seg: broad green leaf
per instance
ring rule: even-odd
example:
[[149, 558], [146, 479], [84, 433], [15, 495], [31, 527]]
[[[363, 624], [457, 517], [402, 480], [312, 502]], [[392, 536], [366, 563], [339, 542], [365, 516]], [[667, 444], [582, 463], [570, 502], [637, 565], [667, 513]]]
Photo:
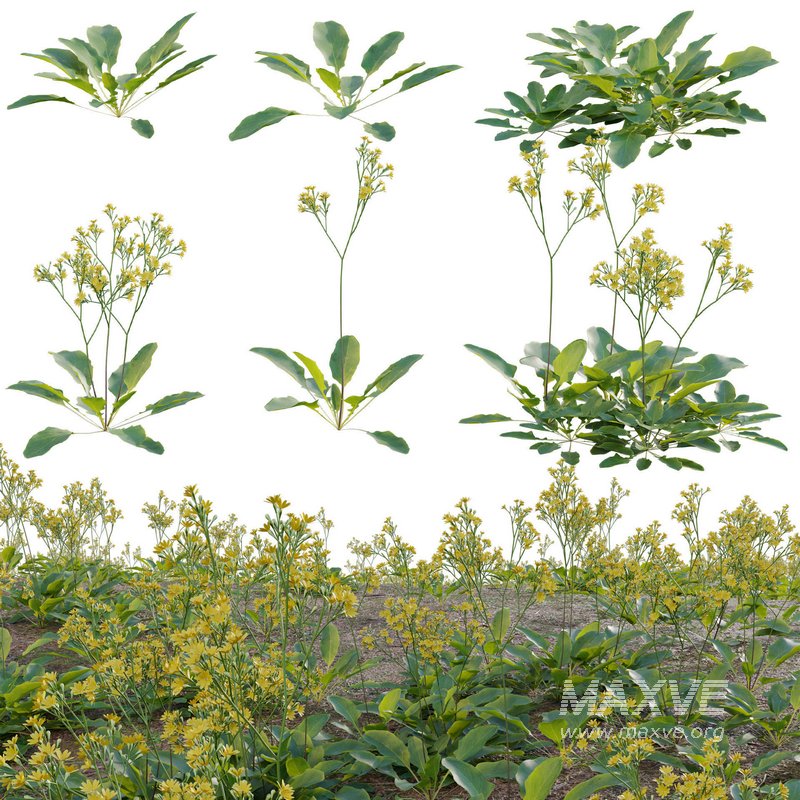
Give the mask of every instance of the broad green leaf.
[[381, 141], [392, 141], [396, 134], [395, 128], [387, 122], [377, 122], [375, 123], [365, 123], [363, 127], [366, 133]]
[[308, 64], [288, 53], [281, 54], [272, 52], [258, 51], [257, 54], [264, 57], [259, 59], [259, 63], [264, 63], [272, 69], [287, 75], [297, 80], [308, 83], [311, 77], [310, 72], [310, 68]]
[[131, 119], [131, 125], [132, 129], [141, 136], [149, 140], [154, 134], [154, 129], [152, 125], [148, 120], [142, 119]]
[[70, 50], [58, 48], [46, 48], [41, 54], [27, 53], [21, 54], [24, 56], [44, 61], [58, 68], [71, 78], [88, 78], [88, 71], [86, 65]]
[[323, 628], [321, 635], [320, 643], [321, 655], [328, 667], [332, 665], [338, 654], [340, 643], [340, 637], [338, 629], [335, 624], [331, 622]]
[[16, 390], [62, 405], [68, 401], [62, 390], [39, 381], [22, 381], [7, 387], [11, 390]]
[[461, 69], [461, 65], [445, 65], [441, 66], [433, 67], [421, 71], [405, 79], [401, 85], [399, 92], [403, 92], [448, 73]]
[[328, 696], [328, 701], [337, 713], [349, 722], [356, 730], [359, 726], [359, 720], [361, 715], [355, 703], [348, 698], [336, 696]]
[[497, 413], [495, 414], [479, 414], [459, 420], [461, 424], [479, 424], [499, 422], [506, 422], [511, 421], [511, 418], [502, 414]]
[[[168, 85], [201, 69], [203, 64], [211, 59], [217, 57], [214, 55], [208, 55], [192, 61], [191, 61], [176, 71], [160, 82], [154, 91], [163, 88]], [[152, 95], [152, 92], [147, 93]]]
[[354, 112], [356, 109], [356, 104], [352, 104], [344, 106], [334, 105], [326, 103], [322, 106], [328, 114], [336, 119], [344, 119]]
[[565, 795], [564, 800], [584, 800], [606, 788], [621, 785], [620, 780], [610, 773], [606, 773], [596, 775], [581, 783], [575, 786]]
[[385, 62], [394, 56], [400, 44], [404, 38], [404, 33], [396, 31], [388, 33], [380, 38], [377, 42], [370, 46], [362, 58], [361, 65], [367, 75], [371, 75], [382, 67]]
[[300, 112], [274, 107], [269, 108], [251, 115], [243, 119], [235, 129], [229, 135], [229, 140], [234, 141], [246, 138], [252, 135], [263, 128], [276, 124], [289, 117], [297, 115]]
[[278, 397], [272, 399], [266, 404], [265, 409], [270, 412], [275, 411], [286, 410], [297, 407], [305, 406], [313, 409], [319, 407], [317, 402], [310, 403], [306, 401], [302, 401], [290, 396]]
[[728, 55], [720, 67], [722, 72], [729, 72], [730, 76], [725, 76], [724, 81], [729, 82], [754, 73], [777, 63], [772, 57], [770, 52], [760, 47], [751, 46], [742, 51], [735, 52]]
[[662, 154], [673, 147], [672, 142], [668, 141], [662, 141], [660, 142], [656, 142], [651, 145], [648, 151], [648, 155], [652, 158], [654, 158]]
[[377, 92], [386, 86], [424, 66], [424, 62], [418, 62], [397, 72], [388, 78], [382, 81], [381, 85], [371, 90], [370, 94]]
[[642, 145], [647, 137], [641, 133], [637, 133], [629, 129], [624, 128], [609, 135], [609, 155], [614, 164], [623, 168], [635, 161], [639, 154]]
[[488, 742], [498, 734], [498, 728], [493, 725], [489, 724], [487, 725], [480, 725], [471, 729], [462, 737], [458, 741], [458, 745], [454, 754], [457, 759], [468, 762], [479, 756], [483, 751]]
[[411, 368], [423, 357], [421, 354], [414, 354], [404, 357], [393, 363], [382, 372], [373, 382], [368, 385], [364, 391], [365, 396], [375, 389], [375, 395], [383, 393], [392, 385], [401, 378], [406, 375]]
[[72, 101], [64, 97], [51, 94], [46, 94], [42, 95], [32, 95], [26, 96], [14, 102], [6, 107], [10, 110], [34, 104], [45, 102], [62, 102], [70, 104], [74, 104]]
[[406, 441], [402, 438], [397, 436], [389, 431], [364, 431], [371, 437], [380, 444], [385, 446], [394, 451], [403, 454], [408, 454], [410, 448]]
[[11, 650], [12, 638], [10, 632], [4, 628], [0, 628], [0, 662], [6, 663]]
[[151, 366], [153, 356], [157, 349], [157, 343], [149, 343], [140, 349], [133, 358], [116, 369], [108, 379], [108, 389], [117, 399], [135, 388]]
[[679, 14], [672, 19], [661, 31], [656, 38], [656, 43], [659, 53], [665, 56], [669, 54], [683, 31], [686, 24], [693, 14], [693, 11], [687, 11]]
[[195, 13], [190, 13], [179, 20], [165, 32], [163, 36], [137, 59], [135, 66], [138, 73], [143, 74], [150, 72], [158, 63], [173, 51], [173, 47], [176, 43], [179, 35], [184, 26]]
[[344, 76], [340, 78], [341, 92], [344, 97], [351, 99], [355, 97], [359, 91], [364, 81], [363, 77], [357, 75], [355, 76]]
[[324, 68], [318, 68], [316, 71], [322, 82], [338, 96], [340, 95], [341, 89], [341, 79], [337, 74]]
[[60, 38], [59, 41], [71, 50], [86, 67], [89, 73], [99, 80], [102, 73], [102, 59], [92, 45], [78, 38]]
[[363, 734], [363, 738], [365, 742], [376, 749], [382, 755], [390, 759], [396, 764], [400, 764], [408, 768], [411, 766], [410, 755], [408, 749], [397, 735], [389, 731], [377, 729], [368, 731]]
[[105, 409], [105, 398], [90, 396], [78, 398], [78, 405], [102, 419], [102, 414]]
[[47, 427], [30, 438], [26, 446], [23, 455], [27, 458], [32, 458], [40, 456], [46, 453], [53, 447], [65, 441], [72, 435], [72, 431], [51, 427]]
[[503, 607], [494, 615], [491, 627], [492, 636], [495, 642], [502, 643], [511, 625], [511, 615], [509, 607]]
[[116, 27], [109, 25], [104, 26], [96, 26], [88, 28], [87, 33], [87, 39], [109, 71], [116, 63], [121, 42], [121, 33]]
[[321, 396], [324, 396], [327, 390], [327, 383], [323, 373], [316, 362], [299, 352], [295, 351], [294, 354], [302, 363], [306, 368], [311, 376]]
[[160, 455], [164, 453], [164, 448], [162, 444], [148, 437], [142, 426], [136, 425], [125, 428], [113, 429], [108, 431], [123, 441], [134, 446], [147, 450], [149, 452]]
[[587, 341], [580, 339], [570, 343], [554, 358], [552, 366], [554, 374], [556, 375], [561, 383], [569, 383], [580, 368], [587, 349]]
[[162, 413], [190, 402], [204, 396], [198, 392], [182, 392], [180, 393], [172, 394], [164, 397], [152, 404], [147, 405], [145, 410], [149, 412], [151, 416], [157, 414]]
[[553, 786], [561, 773], [563, 766], [563, 761], [559, 756], [546, 759], [536, 766], [527, 778], [522, 788], [522, 800], [546, 800]]
[[349, 36], [342, 25], [334, 21], [314, 23], [313, 34], [314, 42], [328, 65], [338, 72], [344, 67], [347, 56], [349, 41]]
[[378, 703], [378, 711], [379, 715], [382, 719], [387, 720], [394, 714], [402, 697], [403, 691], [401, 687], [396, 687], [385, 694]]
[[332, 378], [343, 388], [352, 378], [358, 366], [360, 359], [360, 346], [358, 341], [354, 336], [346, 335], [337, 341], [329, 362]]
[[264, 357], [283, 370], [288, 374], [299, 384], [306, 389], [306, 374], [301, 365], [296, 362], [284, 352], [280, 350], [272, 348], [263, 348], [257, 347], [250, 351]]
[[489, 800], [494, 790], [494, 784], [486, 779], [476, 767], [456, 758], [446, 758], [442, 760], [442, 765], [449, 771], [455, 782], [469, 794], [470, 800]]
[[464, 347], [479, 357], [492, 367], [509, 379], [512, 379], [516, 373], [517, 367], [508, 363], [498, 355], [492, 351], [475, 345], [467, 344]]

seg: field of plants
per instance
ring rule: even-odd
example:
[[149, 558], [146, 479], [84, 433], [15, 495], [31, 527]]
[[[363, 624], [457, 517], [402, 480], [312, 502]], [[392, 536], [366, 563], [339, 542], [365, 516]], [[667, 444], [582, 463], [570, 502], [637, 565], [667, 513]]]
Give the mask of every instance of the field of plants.
[[[800, 540], [787, 507], [765, 510], [749, 495], [720, 514], [707, 513], [707, 482], [685, 483], [669, 520], [633, 519], [624, 474], [702, 472], [707, 459], [757, 446], [787, 450], [768, 428], [778, 415], [728, 380], [746, 365], [736, 357], [692, 349], [710, 311], [737, 301], [754, 287], [754, 270], [734, 259], [733, 225], [712, 219], [699, 266], [690, 271], [649, 226], [668, 197], [660, 182], [624, 182], [623, 170], [641, 157], [689, 158], [694, 142], [715, 143], [767, 118], [741, 97], [737, 82], [776, 64], [769, 51], [753, 45], [716, 60], [708, 35], [685, 42], [688, 10], [641, 39], [636, 26], [587, 23], [528, 35], [544, 50], [527, 57], [540, 76], [476, 121], [518, 145], [523, 167], [506, 184], [514, 205], [535, 236], [530, 259], [548, 314], [533, 320], [545, 339], [528, 342], [513, 363], [483, 345], [464, 346], [502, 377], [520, 419], [495, 411], [462, 418], [464, 425], [494, 424], [530, 451], [543, 479], [527, 499], [508, 499], [502, 531], [483, 524], [480, 498], [459, 500], [436, 530], [404, 534], [390, 517], [371, 538], [350, 540], [346, 559], [332, 556], [332, 521], [323, 510], [308, 515], [277, 494], [268, 498], [260, 522], [220, 509], [195, 485], [176, 498], [162, 493], [127, 520], [101, 479], [69, 482], [52, 508], [40, 477], [0, 445], [0, 796], [5, 800], [489, 800], [800, 800]], [[353, 390], [362, 344], [353, 333], [352, 249], [395, 176], [379, 142], [392, 142], [398, 131], [373, 106], [463, 69], [456, 64], [387, 67], [405, 38], [398, 30], [383, 34], [354, 62], [349, 33], [339, 21], [315, 22], [312, 40], [324, 67], [279, 50], [258, 50], [258, 62], [319, 103], [315, 113], [270, 105], [243, 118], [229, 133], [225, 148], [296, 116], [359, 125], [348, 159], [355, 172], [349, 196], [308, 185], [299, 192], [298, 209], [325, 247], [335, 281], [307, 280], [311, 291], [330, 294], [332, 345], [327, 365], [297, 350], [253, 346], [277, 393], [291, 380], [294, 395], [275, 395], [264, 406], [269, 413], [301, 408], [336, 431], [349, 429], [404, 457], [410, 444], [392, 430], [356, 428], [356, 419], [423, 359], [421, 352], [404, 355]], [[110, 204], [76, 232], [60, 256], [33, 269], [74, 332], [51, 357], [72, 382], [72, 394], [48, 379], [20, 380], [7, 388], [49, 403], [72, 427], [44, 427], [27, 439], [26, 460], [79, 447], [77, 439], [131, 455], [163, 456], [165, 449], [141, 424], [204, 397], [199, 390], [137, 398], [159, 346], [142, 335], [153, 295], [188, 249], [161, 214], [129, 215]], [[36, 74], [60, 93], [25, 95], [7, 108], [73, 106], [129, 122], [131, 137], [153, 138], [154, 124], [132, 114], [148, 97], [213, 66], [213, 54], [180, 62], [190, 14], [179, 19], [136, 59], [132, 73], [117, 68], [123, 33], [108, 24], [26, 56], [57, 71]], [[606, 318], [580, 321], [586, 337], [554, 345], [561, 315], [574, 316], [566, 245], [594, 225], [605, 243], [583, 277], [606, 302], [591, 306]], [[604, 496], [590, 497], [578, 468], [611, 470]], [[298, 331], [321, 318], [277, 294], [263, 302], [296, 305]], [[238, 382], [226, 414], [249, 403]], [[549, 157], [571, 147], [574, 156], [551, 170]], [[203, 303], [203, 325], [222, 327]], [[352, 481], [352, 504], [370, 483]], [[206, 437], [216, 424], [208, 419], [192, 436]], [[412, 545], [423, 536], [431, 545], [423, 555]], [[203, 457], [217, 458], [209, 437]], [[191, 332], [171, 330], [194, 346]], [[225, 281], [239, 279], [225, 262]]]
[[[693, 483], [679, 498], [669, 524], [654, 522], [611, 543], [626, 493], [615, 480], [596, 502], [584, 495], [572, 466], [561, 462], [534, 504], [508, 504], [508, 532], [487, 531], [467, 498], [445, 516], [434, 557], [420, 561], [390, 519], [370, 541], [352, 541], [346, 567], [330, 565], [326, 541], [333, 523], [322, 513], [307, 516], [279, 497], [269, 497], [262, 526], [252, 531], [234, 516], [219, 515], [194, 486], [177, 502], [162, 496], [142, 510], [157, 542], [152, 556], [125, 549], [122, 557], [111, 557], [112, 533], [121, 514], [98, 482], [69, 485], [59, 508], [47, 509], [35, 499], [40, 482], [0, 452], [0, 520], [3, 524], [0, 707], [0, 780], [9, 799], [321, 798], [418, 797], [624, 798], [797, 798], [800, 794], [800, 541], [784, 508], [767, 514], [748, 497], [715, 522], [702, 518], [703, 488]], [[684, 559], [669, 541], [683, 538], [689, 555]]]

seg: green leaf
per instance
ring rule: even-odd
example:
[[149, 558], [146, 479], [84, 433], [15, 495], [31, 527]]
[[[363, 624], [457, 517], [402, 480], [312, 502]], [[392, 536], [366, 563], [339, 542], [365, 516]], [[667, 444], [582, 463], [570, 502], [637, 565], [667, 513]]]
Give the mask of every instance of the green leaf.
[[329, 668], [332, 665], [338, 653], [340, 644], [340, 638], [338, 630], [335, 624], [331, 622], [322, 629], [320, 642], [321, 656]]
[[356, 104], [352, 104], [344, 106], [334, 105], [327, 103], [325, 103], [323, 107], [328, 114], [336, 119], [343, 119], [347, 117], [356, 110]]
[[651, 158], [657, 157], [673, 147], [672, 142], [666, 141], [661, 142], [657, 142], [653, 143], [649, 149], [648, 154]]
[[[173, 83], [201, 69], [203, 64], [209, 60], [216, 57], [215, 55], [208, 55], [192, 61], [191, 61], [170, 75], [159, 83], [155, 91]], [[152, 92], [147, 93], [152, 95]]]
[[491, 630], [492, 635], [495, 642], [502, 643], [511, 625], [511, 614], [509, 608], [504, 607], [495, 613], [492, 621]]
[[495, 414], [480, 414], [461, 419], [459, 424], [481, 424], [499, 422], [506, 422], [511, 421], [511, 418], [502, 414], [497, 413]]
[[360, 346], [358, 341], [354, 336], [346, 335], [338, 340], [331, 355], [329, 363], [332, 377], [342, 388], [351, 380], [358, 366], [360, 359]]
[[508, 363], [498, 355], [492, 351], [475, 345], [466, 344], [465, 348], [479, 357], [492, 367], [509, 379], [511, 379], [516, 375], [517, 367]]
[[315, 22], [313, 29], [314, 42], [327, 64], [338, 72], [344, 67], [347, 55], [349, 43], [349, 36], [342, 25], [335, 21]]
[[323, 68], [318, 68], [316, 71], [323, 83], [338, 96], [341, 94], [341, 78], [335, 73]]
[[442, 760], [442, 765], [449, 771], [455, 782], [469, 794], [470, 800], [488, 800], [493, 793], [494, 785], [482, 775], [480, 771], [474, 766], [455, 758], [446, 758]]
[[468, 762], [474, 759], [483, 752], [487, 743], [498, 734], [498, 728], [490, 724], [485, 725], [480, 725], [469, 730], [463, 737], [459, 738], [457, 747], [454, 754], [457, 759]]
[[364, 431], [378, 443], [385, 446], [394, 451], [403, 454], [408, 454], [410, 448], [406, 441], [402, 438], [397, 436], [389, 431]]
[[368, 48], [361, 61], [361, 66], [367, 75], [371, 75], [382, 67], [385, 62], [394, 56], [400, 44], [404, 38], [404, 33], [395, 31], [383, 36], [376, 42]]
[[121, 33], [116, 27], [109, 25], [104, 26], [96, 26], [88, 28], [87, 33], [87, 39], [109, 71], [116, 63], [121, 42]]
[[375, 388], [375, 395], [383, 393], [401, 378], [405, 376], [408, 372], [423, 356], [420, 354], [413, 354], [404, 357], [393, 363], [388, 367], [372, 382], [368, 385], [364, 391], [365, 395], [369, 394]]
[[578, 339], [568, 344], [555, 358], [552, 365], [554, 374], [558, 377], [560, 383], [566, 383], [570, 382], [580, 367], [587, 350], [587, 342], [582, 339]]
[[21, 391], [34, 396], [62, 405], [68, 401], [62, 390], [39, 381], [22, 381], [7, 387], [11, 390]]
[[683, 31], [686, 24], [693, 14], [693, 11], [687, 11], [679, 14], [668, 23], [664, 27], [655, 39], [659, 54], [666, 56], [669, 54]]
[[266, 358], [288, 374], [299, 384], [306, 389], [306, 374], [301, 365], [288, 356], [285, 352], [272, 348], [265, 348], [255, 347], [250, 351]]
[[295, 350], [294, 354], [308, 370], [320, 395], [324, 396], [327, 390], [327, 383], [323, 373], [315, 361]]
[[26, 458], [32, 458], [40, 456], [46, 453], [53, 447], [65, 441], [72, 435], [72, 431], [51, 427], [47, 427], [30, 438], [23, 453]]
[[400, 764], [408, 768], [411, 766], [410, 754], [408, 749], [397, 735], [389, 731], [383, 730], [371, 730], [363, 733], [363, 740], [368, 744], [376, 749], [380, 753], [390, 759], [396, 764]]
[[760, 47], [751, 46], [742, 51], [735, 52], [728, 55], [720, 67], [721, 72], [729, 72], [729, 76], [720, 76], [720, 82], [728, 82], [752, 74], [777, 63], [772, 57], [770, 52]]
[[0, 628], [0, 662], [4, 663], [7, 660], [11, 650], [12, 638], [10, 632], [4, 628]]
[[78, 398], [78, 405], [84, 408], [97, 417], [102, 419], [102, 413], [105, 408], [105, 400], [102, 398], [90, 396]]
[[378, 714], [382, 719], [387, 720], [394, 714], [402, 698], [403, 690], [399, 686], [387, 692], [381, 699], [378, 704]]
[[124, 428], [112, 429], [108, 431], [123, 441], [134, 446], [147, 450], [149, 452], [160, 455], [164, 453], [164, 448], [162, 444], [149, 438], [146, 434], [142, 426], [137, 425]]
[[258, 51], [257, 54], [265, 57], [259, 59], [259, 63], [263, 63], [272, 69], [287, 75], [297, 80], [308, 83], [311, 77], [310, 72], [310, 68], [308, 64], [290, 54], [286, 53], [282, 54], [271, 52]]
[[146, 139], [150, 139], [154, 134], [154, 129], [152, 125], [148, 120], [142, 119], [131, 119], [131, 128], [138, 134]]
[[77, 38], [66, 39], [60, 37], [59, 41], [71, 50], [84, 65], [88, 69], [88, 73], [98, 79], [100, 78], [102, 71], [102, 60], [96, 50], [89, 43]]
[[14, 102], [7, 106], [7, 110], [11, 110], [34, 104], [53, 101], [54, 102], [62, 102], [70, 104], [76, 104], [64, 97], [51, 94], [44, 94], [42, 95], [32, 95], [26, 96]]
[[135, 388], [151, 366], [153, 356], [157, 349], [157, 343], [149, 343], [140, 349], [133, 358], [116, 369], [108, 379], [108, 389], [117, 399]]
[[157, 414], [167, 411], [203, 397], [202, 393], [196, 392], [182, 392], [180, 393], [172, 394], [164, 397], [152, 404], [147, 405], [145, 410], [149, 412], [151, 416]]
[[297, 115], [300, 112], [274, 107], [269, 108], [251, 115], [243, 119], [235, 129], [229, 135], [229, 140], [234, 141], [246, 138], [266, 127], [276, 124], [289, 117]]
[[179, 35], [184, 26], [195, 13], [190, 13], [179, 20], [165, 32], [160, 39], [143, 53], [137, 60], [135, 66], [138, 73], [143, 74], [150, 72], [156, 65], [173, 51]]
[[318, 407], [318, 403], [312, 402], [302, 401], [290, 396], [278, 397], [272, 399], [266, 404], [265, 409], [270, 412], [284, 410], [302, 406], [308, 407], [314, 409]]
[[539, 764], [535, 768], [526, 779], [522, 789], [522, 800], [545, 800], [562, 771], [563, 767], [563, 761], [559, 756], [546, 759]]
[[596, 775], [581, 783], [575, 786], [565, 795], [564, 800], [583, 800], [597, 793], [603, 789], [613, 786], [622, 785], [619, 779], [609, 773], [605, 773]]
[[395, 138], [396, 132], [395, 128], [387, 122], [378, 122], [374, 123], [365, 123], [363, 127], [366, 133], [381, 141], [391, 141]]
[[421, 71], [405, 79], [401, 85], [399, 92], [403, 92], [441, 76], [462, 68], [460, 65], [445, 65], [441, 66], [433, 67]]
[[576, 451], [561, 451], [561, 459], [568, 464], [573, 466], [578, 464], [580, 460], [580, 453]]
[[642, 145], [647, 138], [644, 134], [637, 133], [629, 129], [624, 128], [609, 135], [609, 155], [614, 164], [623, 168], [635, 161], [639, 154]]

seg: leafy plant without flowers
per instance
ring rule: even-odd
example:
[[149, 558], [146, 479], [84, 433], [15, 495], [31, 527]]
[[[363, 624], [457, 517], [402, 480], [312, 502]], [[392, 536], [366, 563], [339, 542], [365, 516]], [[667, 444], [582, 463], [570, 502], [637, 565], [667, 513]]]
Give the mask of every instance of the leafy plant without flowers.
[[[78, 89], [90, 96], [89, 105], [91, 109], [107, 112], [119, 118], [130, 118], [133, 130], [147, 139], [153, 137], [154, 129], [149, 120], [130, 117], [131, 112], [152, 95], [173, 83], [201, 69], [213, 54], [189, 62], [168, 76], [163, 77], [159, 74], [163, 68], [186, 53], [177, 40], [183, 28], [194, 14], [189, 14], [176, 22], [150, 47], [137, 58], [133, 72], [114, 75], [111, 71], [116, 65], [122, 39], [120, 30], [110, 25], [88, 27], [86, 41], [79, 38], [58, 39], [66, 48], [48, 48], [37, 54], [27, 52], [23, 55], [43, 61], [58, 69], [60, 73], [44, 72], [35, 75]], [[59, 94], [38, 94], [26, 96], [9, 105], [10, 109], [46, 102], [60, 102], [75, 105], [81, 104]], [[151, 80], [157, 76], [162, 79], [153, 87]], [[152, 87], [144, 91], [145, 84]]]

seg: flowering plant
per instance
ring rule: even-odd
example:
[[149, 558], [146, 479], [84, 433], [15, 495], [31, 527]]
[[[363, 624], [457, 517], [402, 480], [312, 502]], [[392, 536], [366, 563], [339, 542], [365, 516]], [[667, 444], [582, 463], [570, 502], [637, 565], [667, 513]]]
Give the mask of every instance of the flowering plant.
[[[40, 380], [21, 381], [8, 387], [49, 401], [66, 408], [98, 432], [108, 432], [129, 444], [160, 455], [164, 450], [162, 444], [149, 438], [139, 423], [143, 419], [185, 404], [202, 396], [199, 392], [184, 392], [168, 395], [146, 406], [144, 410], [120, 421], [120, 411], [135, 396], [138, 384], [149, 368], [157, 348], [157, 343], [146, 344], [129, 359], [129, 341], [134, 323], [155, 282], [172, 271], [171, 257], [182, 258], [186, 250], [186, 242], [174, 240], [172, 227], [165, 225], [160, 213], [148, 218], [120, 216], [110, 204], [103, 210], [110, 226], [110, 250], [103, 253], [100, 244], [105, 233], [94, 219], [86, 228], [78, 228], [73, 240], [74, 252], [62, 254], [53, 264], [36, 266], [34, 274], [37, 280], [53, 287], [77, 323], [82, 343], [81, 350], [52, 352], [54, 359], [81, 388], [81, 396], [73, 403], [62, 390]], [[69, 438], [76, 432], [60, 428], [49, 427], [32, 436], [24, 451], [25, 457], [38, 457]], [[112, 371], [111, 360], [116, 350], [121, 351], [122, 364]]]
[[[354, 213], [344, 243], [337, 244], [329, 231], [328, 219], [331, 203], [329, 193], [317, 191], [315, 186], [306, 187], [299, 197], [299, 212], [313, 215], [335, 253], [339, 264], [338, 295], [338, 338], [329, 361], [331, 380], [327, 379], [316, 362], [299, 352], [294, 353], [297, 361], [280, 349], [259, 347], [251, 348], [253, 352], [266, 358], [290, 375], [308, 395], [307, 401], [290, 396], [273, 398], [265, 407], [269, 411], [300, 407], [309, 408], [338, 430], [344, 429], [380, 395], [406, 374], [422, 356], [418, 354], [408, 355], [390, 365], [360, 393], [348, 395], [347, 389], [360, 362], [360, 345], [355, 336], [344, 333], [344, 276], [345, 260], [355, 233], [372, 198], [386, 190], [386, 181], [393, 177], [393, 166], [381, 161], [381, 150], [372, 147], [368, 137], [364, 137], [357, 148], [356, 171], [359, 186]], [[379, 443], [397, 452], [408, 453], [409, 447], [405, 440], [389, 431], [363, 431]]]
[[[647, 469], [655, 459], [674, 469], [703, 469], [697, 462], [668, 452], [675, 449], [696, 448], [719, 453], [722, 446], [734, 451], [747, 439], [786, 449], [780, 441], [761, 434], [761, 423], [775, 417], [765, 406], [736, 391], [726, 375], [745, 365], [736, 358], [712, 354], [699, 358], [684, 342], [697, 320], [730, 295], [752, 289], [752, 270], [732, 260], [732, 226], [721, 225], [717, 236], [702, 243], [708, 258], [694, 312], [685, 324], [674, 318], [674, 304], [685, 293], [682, 261], [659, 246], [652, 228], [636, 233], [646, 215], [657, 213], [664, 200], [664, 192], [657, 184], [635, 185], [631, 195], [632, 212], [624, 224], [612, 210], [607, 183], [612, 168], [609, 139], [590, 139], [581, 158], [569, 162], [569, 172], [588, 178], [590, 186], [579, 194], [567, 189], [562, 204], [565, 220], [561, 235], [554, 238], [543, 198], [544, 163], [547, 155], [540, 139], [521, 155], [529, 168], [524, 177], [511, 177], [508, 190], [522, 199], [546, 248], [549, 268], [548, 340], [528, 343], [521, 364], [531, 367], [542, 382], [541, 394], [517, 379], [517, 368], [490, 350], [470, 344], [466, 347], [504, 375], [511, 385], [510, 392], [530, 419], [519, 420], [519, 429], [502, 435], [530, 441], [532, 449], [544, 454], [562, 449], [562, 457], [574, 465], [581, 456], [574, 446], [587, 445], [593, 455], [602, 456], [601, 466], [608, 467], [635, 461], [639, 469]], [[586, 339], [576, 339], [561, 349], [552, 344], [556, 259], [565, 240], [584, 219], [606, 219], [614, 248], [614, 258], [595, 265], [589, 282], [613, 295], [610, 330], [601, 327], [591, 328]], [[627, 311], [636, 331], [637, 347], [629, 349], [619, 344], [619, 310]], [[512, 422], [506, 414], [481, 414], [460, 420], [464, 423]], [[673, 345], [652, 336], [658, 323], [673, 337]], [[703, 388], [716, 387], [713, 399], [701, 394]], [[594, 360], [586, 363], [587, 352]]]

